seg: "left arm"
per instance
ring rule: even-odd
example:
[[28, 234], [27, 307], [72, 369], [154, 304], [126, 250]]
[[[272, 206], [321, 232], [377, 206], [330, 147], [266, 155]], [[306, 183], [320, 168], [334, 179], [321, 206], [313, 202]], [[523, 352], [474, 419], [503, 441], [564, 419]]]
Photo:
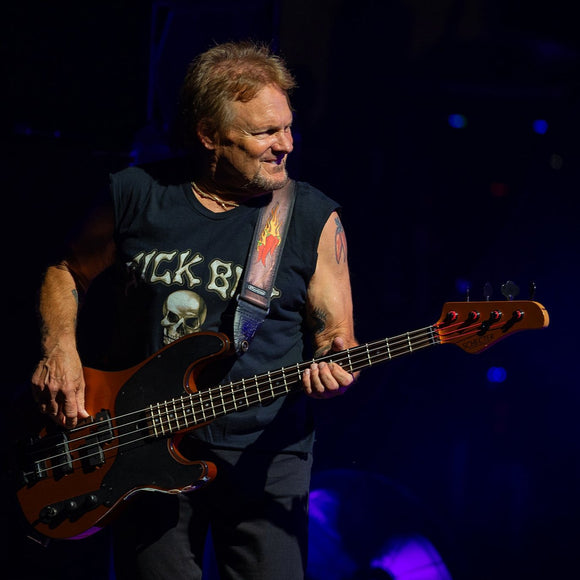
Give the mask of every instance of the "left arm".
[[[308, 322], [313, 334], [315, 349], [315, 357], [320, 357], [332, 351], [336, 352], [358, 345], [354, 333], [353, 308], [348, 263], [346, 237], [337, 212], [333, 212], [324, 227], [319, 243], [316, 269], [308, 288], [307, 304]], [[343, 393], [354, 381], [354, 376], [336, 363], [312, 363], [303, 376], [303, 386], [306, 393], [316, 398], [329, 398]]]

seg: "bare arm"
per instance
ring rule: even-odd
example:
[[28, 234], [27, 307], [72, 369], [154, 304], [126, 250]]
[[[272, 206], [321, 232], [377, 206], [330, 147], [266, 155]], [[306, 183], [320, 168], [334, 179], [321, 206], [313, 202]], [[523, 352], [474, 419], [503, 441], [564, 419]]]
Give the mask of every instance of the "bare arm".
[[[319, 242], [317, 266], [308, 289], [308, 310], [309, 324], [312, 329], [317, 358], [331, 351], [338, 351], [358, 345], [354, 332], [353, 311], [347, 252], [346, 235], [337, 213], [333, 212], [325, 225]], [[354, 381], [354, 376], [335, 363], [321, 363], [312, 365], [303, 376], [303, 385], [306, 393], [317, 398], [328, 398], [344, 392]]]
[[47, 269], [40, 291], [39, 312], [41, 319], [43, 357], [39, 362], [32, 377], [33, 394], [42, 412], [48, 414], [59, 424], [74, 427], [80, 419], [89, 417], [84, 405], [84, 393], [85, 385], [82, 366], [77, 350], [76, 329], [80, 294], [86, 292], [92, 280], [112, 262], [114, 256], [112, 212], [110, 208], [104, 208], [96, 214], [73, 246], [69, 259]]

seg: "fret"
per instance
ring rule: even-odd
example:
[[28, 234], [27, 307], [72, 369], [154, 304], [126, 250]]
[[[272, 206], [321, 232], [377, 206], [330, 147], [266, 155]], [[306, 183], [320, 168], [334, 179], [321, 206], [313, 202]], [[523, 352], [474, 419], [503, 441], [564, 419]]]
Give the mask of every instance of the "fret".
[[197, 425], [198, 421], [195, 408], [196, 403], [199, 398], [199, 393], [197, 392], [189, 395], [189, 399], [188, 412], [191, 418], [191, 425]]
[[350, 349], [347, 349], [345, 353], [347, 358], [348, 369], [348, 372], [353, 372], [353, 366], [351, 358], [351, 353]]
[[[245, 400], [245, 407], [249, 407], [250, 405], [250, 403], [248, 397], [248, 393], [246, 388], [243, 389], [243, 393]], [[254, 376], [252, 380], [255, 380], [255, 376]]]
[[199, 394], [199, 398], [201, 417], [203, 423], [207, 420], [205, 409], [205, 404], [203, 398], [204, 392], [200, 390]]
[[[257, 391], [258, 403], [262, 403], [262, 396], [260, 388], [258, 388]], [[267, 376], [267, 380], [268, 382], [270, 377], [269, 375], [269, 371], [266, 376]]]
[[183, 421], [183, 428], [187, 428], [188, 424], [186, 415], [186, 411], [184, 403], [184, 398], [182, 395], [179, 399], [180, 405], [179, 411], [178, 413], [176, 408], [176, 412], [178, 415]]
[[284, 385], [284, 389], [287, 393], [288, 391], [288, 384], [286, 376], [286, 370], [283, 366], [280, 371], [281, 371], [281, 378], [280, 382]]
[[302, 369], [304, 369], [306, 368], [306, 364], [302, 364], [298, 363], [294, 366], [296, 366], [297, 374], [297, 380], [301, 381], [302, 379]]
[[169, 435], [172, 431], [172, 419], [173, 417], [171, 411], [170, 401], [165, 401], [164, 404], [165, 419], [166, 425], [166, 430]]
[[237, 403], [233, 386], [233, 383], [230, 382], [230, 389], [232, 396], [232, 400], [234, 408], [234, 411], [237, 411], [238, 407], [237, 408]]
[[409, 351], [410, 353], [413, 352], [412, 344], [411, 342], [410, 333], [406, 332], [407, 340], [409, 347]]
[[166, 434], [170, 434], [171, 432], [171, 417], [169, 409], [170, 409], [168, 401], [164, 401], [163, 406], [163, 411], [162, 415], [163, 419], [164, 427]]
[[208, 401], [206, 405], [208, 407], [212, 410], [211, 411], [212, 418], [215, 418], [219, 413], [216, 399], [213, 388], [208, 391]]
[[[259, 377], [255, 375], [254, 378], [254, 387], [257, 397], [257, 401], [252, 398], [252, 402], [249, 404], [259, 403], [261, 402], [261, 398], [262, 394], [265, 394], [265, 391], [263, 391], [264, 383], [261, 382]], [[266, 380], [266, 375], [263, 375], [264, 380]], [[266, 381], [266, 385], [267, 387], [267, 383]]]
[[202, 391], [201, 396], [202, 410], [204, 421], [208, 420], [213, 418], [213, 404], [211, 396], [211, 392], [209, 391]]
[[188, 425], [186, 413], [186, 409], [184, 403], [184, 396], [180, 396], [176, 401], [180, 404], [177, 405], [177, 410], [176, 410], [179, 417], [182, 422], [182, 428], [186, 428]]
[[192, 400], [190, 395], [185, 395], [181, 397], [182, 409], [182, 413], [185, 423], [185, 427], [187, 428], [191, 426], [191, 415], [192, 417], [191, 400]]
[[161, 403], [157, 403], [156, 408], [157, 406], [156, 412], [157, 410], [158, 422], [159, 427], [162, 436], [165, 435], [165, 429], [164, 422], [161, 410]]
[[149, 407], [149, 414], [150, 432], [152, 429], [153, 433], [153, 436], [157, 437], [158, 436], [156, 424], [153, 414], [153, 407], [151, 404]]
[[177, 408], [175, 403], [175, 399], [172, 400], [173, 414], [172, 412], [175, 422], [175, 431], [179, 431], [180, 425], [179, 420], [179, 416], [177, 412]]
[[275, 398], [274, 384], [272, 378], [271, 373], [269, 370], [267, 373], [269, 389], [270, 391], [270, 397], [271, 399]]
[[159, 413], [159, 417], [161, 424], [161, 431], [165, 436], [167, 429], [167, 401], [163, 401], [163, 403], [159, 406], [160, 410]]
[[220, 414], [224, 414], [227, 412], [226, 405], [224, 398], [223, 392], [221, 388], [218, 388], [217, 391], [219, 395], [221, 411]]
[[[255, 403], [260, 402], [260, 397], [261, 393], [258, 378], [255, 374], [252, 380], [253, 380], [253, 384], [251, 388], [253, 390], [248, 390], [246, 394], [246, 399], [248, 407]], [[257, 401], [254, 397], [254, 392], [257, 396]], [[249, 394], [250, 399], [247, 398]]]
[[152, 406], [152, 414], [155, 427], [156, 435], [156, 436], [160, 436], [164, 433], [163, 432], [160, 415], [159, 412], [160, 403], [155, 404], [157, 405]]
[[372, 360], [369, 349], [369, 345], [368, 344], [364, 346], [366, 347], [367, 358], [369, 366], [372, 365]]
[[[242, 391], [242, 395], [246, 398], [246, 403], [247, 405], [246, 383], [246, 379], [241, 378]], [[236, 396], [236, 398], [242, 407], [243, 409], [244, 407], [241, 400]]]

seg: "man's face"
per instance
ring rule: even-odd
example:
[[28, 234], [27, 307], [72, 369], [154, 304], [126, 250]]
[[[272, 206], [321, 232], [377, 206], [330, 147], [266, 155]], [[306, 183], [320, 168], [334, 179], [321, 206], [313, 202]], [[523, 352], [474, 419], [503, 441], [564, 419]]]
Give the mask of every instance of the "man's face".
[[288, 180], [286, 165], [287, 156], [293, 150], [293, 140], [291, 131], [292, 113], [285, 94], [275, 86], [269, 85], [263, 88], [250, 102], [232, 102], [233, 123], [213, 145], [215, 156], [214, 178], [217, 185], [224, 189], [239, 190], [254, 194], [259, 194], [282, 188]]

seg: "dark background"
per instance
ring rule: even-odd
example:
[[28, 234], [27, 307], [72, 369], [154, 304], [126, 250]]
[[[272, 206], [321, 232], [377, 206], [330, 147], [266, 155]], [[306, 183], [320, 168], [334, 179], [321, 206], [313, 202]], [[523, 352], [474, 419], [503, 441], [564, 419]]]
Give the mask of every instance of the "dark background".
[[[4, 408], [27, 383], [39, 351], [34, 302], [43, 267], [57, 254], [68, 228], [106, 181], [108, 172], [165, 153], [165, 132], [172, 119], [177, 88], [188, 61], [214, 41], [253, 37], [270, 43], [284, 55], [301, 86], [294, 97], [296, 148], [290, 165], [295, 178], [309, 181], [341, 202], [348, 239], [358, 338], [364, 342], [434, 323], [447, 300], [482, 299], [484, 283], [492, 283], [494, 300], [502, 299], [500, 284], [513, 279], [526, 299], [531, 281], [552, 319], [549, 329], [519, 334], [476, 356], [446, 345], [368, 370], [347, 397], [321, 404], [315, 474], [341, 469], [362, 479], [378, 476], [391, 484], [374, 496], [335, 481], [357, 521], [342, 523], [361, 538], [388, 538], [405, 515], [434, 543], [456, 579], [579, 578], [578, 486], [580, 482], [577, 359], [578, 292], [579, 41], [572, 1], [556, 0], [541, 5], [521, 0], [318, 0], [160, 2], [107, 0], [94, 3], [23, 1], [2, 8], [2, 98], [4, 298], [7, 313], [2, 391]], [[6, 548], [9, 578], [100, 577], [98, 554], [106, 540], [94, 539], [41, 549], [18, 540], [16, 531]], [[491, 366], [505, 368], [506, 380], [494, 384], [486, 377]], [[451, 114], [464, 115], [464, 128], [451, 127]], [[536, 119], [549, 123], [544, 135], [533, 130]]]

